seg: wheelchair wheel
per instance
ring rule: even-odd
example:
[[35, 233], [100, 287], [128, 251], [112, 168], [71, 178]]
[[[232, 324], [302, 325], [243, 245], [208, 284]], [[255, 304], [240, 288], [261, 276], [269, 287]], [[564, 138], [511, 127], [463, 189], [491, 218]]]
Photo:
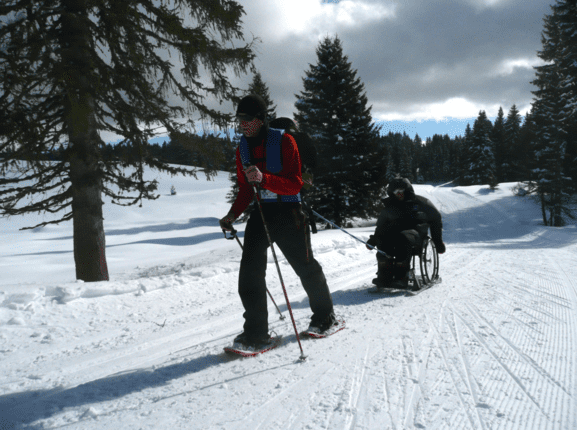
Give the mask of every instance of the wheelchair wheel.
[[430, 237], [426, 237], [423, 242], [420, 258], [420, 266], [423, 283], [427, 284], [434, 280], [438, 277], [439, 265], [439, 260], [437, 251], [435, 246], [433, 242]]

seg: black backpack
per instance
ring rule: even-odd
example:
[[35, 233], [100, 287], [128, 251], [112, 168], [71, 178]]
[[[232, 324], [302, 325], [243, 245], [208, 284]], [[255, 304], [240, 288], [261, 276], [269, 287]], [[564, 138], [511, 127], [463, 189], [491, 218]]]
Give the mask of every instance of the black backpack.
[[269, 123], [269, 128], [281, 129], [293, 136], [296, 142], [301, 160], [302, 166], [302, 173], [306, 172], [311, 174], [316, 167], [317, 163], [317, 152], [312, 139], [308, 134], [300, 131], [296, 123], [292, 119], [285, 117], [280, 117], [273, 120]]
[[293, 136], [297, 145], [302, 165], [302, 176], [305, 183], [301, 191], [302, 205], [308, 219], [313, 234], [317, 233], [317, 228], [311, 208], [304, 202], [304, 196], [308, 190], [312, 187], [313, 175], [313, 171], [317, 165], [317, 153], [316, 148], [312, 139], [308, 134], [300, 131], [297, 125], [292, 119], [285, 117], [281, 117], [273, 120], [269, 123], [269, 128], [281, 129]]

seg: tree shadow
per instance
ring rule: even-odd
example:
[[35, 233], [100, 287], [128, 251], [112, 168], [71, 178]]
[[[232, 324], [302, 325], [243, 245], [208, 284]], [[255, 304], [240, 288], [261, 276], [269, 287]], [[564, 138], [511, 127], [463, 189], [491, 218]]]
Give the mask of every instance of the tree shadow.
[[9, 394], [0, 396], [0, 430], [17, 428], [40, 429], [44, 426], [30, 425], [36, 421], [49, 418], [66, 408], [77, 408], [83, 406], [117, 399], [136, 392], [165, 385], [171, 381], [188, 375], [200, 372], [206, 369], [234, 359], [228, 356], [224, 352], [220, 354], [211, 354], [175, 364], [153, 369], [140, 369], [113, 375], [85, 383], [72, 388], [59, 388], [48, 390], [35, 390]]
[[[130, 235], [135, 235], [143, 233], [159, 233], [173, 231], [187, 230], [200, 227], [219, 227], [219, 219], [214, 217], [204, 217], [202, 218], [192, 218], [186, 223], [176, 223], [156, 224], [124, 229], [111, 229], [109, 230], [105, 228], [105, 236]], [[46, 241], [65, 240], [69, 240], [73, 239], [73, 236], [65, 236], [61, 237], [41, 239]]]
[[[160, 239], [151, 239], [108, 245], [106, 247], [107, 249], [117, 247], [138, 244], [152, 244], [170, 246], [189, 246], [194, 245], [208, 241], [225, 238], [222, 232], [219, 233], [208, 233], [191, 236]], [[68, 254], [73, 253], [73, 250], [68, 250], [66, 251], [50, 251], [30, 253], [8, 255], [9, 257], [14, 256], [30, 256], [47, 255]], [[238, 231], [236, 235], [240, 238], [244, 237], [244, 231]], [[45, 239], [48, 240], [55, 240], [53, 239]]]
[[[357, 306], [372, 302], [376, 300], [380, 300], [406, 294], [405, 292], [392, 293], [372, 294], [368, 292], [369, 287], [367, 282], [363, 287], [347, 290], [342, 290], [331, 292], [331, 294], [333, 305], [344, 306]], [[309, 299], [305, 296], [304, 298], [298, 301], [291, 302], [291, 309], [310, 309]], [[282, 313], [288, 311], [286, 303], [277, 303], [278, 306]], [[274, 314], [269, 310], [269, 319], [274, 318]], [[384, 302], [383, 306], [393, 306]]]

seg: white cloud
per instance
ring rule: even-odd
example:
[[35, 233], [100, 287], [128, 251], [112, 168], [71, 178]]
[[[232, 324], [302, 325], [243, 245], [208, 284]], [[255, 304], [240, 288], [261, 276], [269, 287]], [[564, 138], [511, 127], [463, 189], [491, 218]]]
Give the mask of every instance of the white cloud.
[[386, 19], [391, 19], [395, 17], [396, 5], [392, 3], [384, 4], [369, 4], [362, 1], [355, 1], [347, 0], [336, 3], [323, 3], [319, 0], [315, 1], [307, 0], [296, 0], [288, 1], [282, 0], [271, 3], [266, 14], [266, 21], [267, 32], [275, 39], [283, 39], [291, 35], [308, 35], [317, 38], [328, 33], [333, 33], [344, 27], [361, 27], [369, 23]]
[[373, 116], [376, 120], [389, 121], [394, 121], [398, 120], [407, 121], [420, 121], [433, 119], [437, 121], [442, 121], [453, 118], [460, 119], [477, 117], [481, 110], [485, 110], [488, 116], [495, 116], [499, 108], [499, 104], [487, 105], [483, 105], [469, 101], [463, 98], [451, 98], [442, 102], [425, 104], [409, 107], [410, 112], [392, 112], [384, 114], [378, 114], [379, 108], [378, 103], [374, 104]]
[[502, 61], [494, 72], [494, 75], [505, 76], [513, 74], [517, 68], [521, 68], [526, 69], [533, 70], [533, 67], [544, 64], [542, 60], [537, 57], [532, 58], [527, 58], [509, 59]]

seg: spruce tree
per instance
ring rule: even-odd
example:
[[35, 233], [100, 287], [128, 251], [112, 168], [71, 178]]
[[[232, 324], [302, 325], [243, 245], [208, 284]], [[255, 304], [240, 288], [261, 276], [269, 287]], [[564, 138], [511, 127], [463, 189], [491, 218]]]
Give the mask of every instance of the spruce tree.
[[495, 163], [493, 143], [490, 137], [492, 129], [491, 121], [487, 117], [485, 111], [480, 111], [479, 115], [474, 124], [472, 133], [470, 151], [469, 149], [468, 171], [465, 175], [466, 181], [469, 184], [479, 185], [484, 184], [488, 184], [492, 187], [496, 186]]
[[[248, 72], [254, 57], [252, 43], [236, 48], [231, 45], [243, 39], [241, 20], [244, 10], [237, 2], [228, 0], [143, 1], [64, 0], [58, 1], [3, 0], [0, 6], [0, 82], [0, 110], [3, 116], [0, 132], [0, 153], [16, 141], [16, 150], [0, 161], [0, 215], [17, 215], [33, 212], [56, 213], [54, 219], [38, 226], [73, 220], [73, 244], [77, 280], [100, 281], [109, 279], [106, 261], [102, 192], [120, 205], [132, 205], [155, 197], [156, 182], [144, 179], [145, 166], [175, 174], [196, 175], [195, 171], [170, 166], [150, 155], [148, 141], [161, 126], [172, 136], [179, 136], [185, 126], [179, 119], [189, 120], [188, 127], [194, 126], [194, 114], [217, 127], [225, 128], [231, 120], [230, 115], [208, 107], [207, 97], [221, 102], [234, 99], [238, 90], [231, 85], [228, 74], [231, 70], [237, 75]], [[103, 132], [112, 132], [125, 138], [119, 145], [126, 150], [119, 161], [102, 157], [106, 147], [99, 134]], [[183, 67], [178, 70], [163, 55], [168, 50], [179, 55]], [[43, 154], [60, 150], [63, 155], [62, 160], [50, 163], [42, 162]], [[184, 106], [171, 103], [169, 96], [174, 93], [184, 102]], [[186, 13], [194, 27], [185, 26], [183, 18]], [[202, 66], [207, 72], [201, 77]]]
[[393, 151], [393, 147], [391, 143], [387, 143], [386, 148], [386, 152], [387, 156], [386, 158], [387, 162], [386, 163], [385, 180], [385, 184], [387, 184], [393, 179], [397, 176], [398, 172], [398, 168], [397, 168], [394, 160]]
[[[536, 129], [536, 138], [533, 144], [534, 155], [537, 165], [533, 172], [537, 191], [541, 200], [544, 224], [552, 226], [564, 226], [563, 216], [573, 217], [569, 206], [571, 195], [575, 192], [572, 180], [565, 173], [568, 141], [567, 131], [571, 120], [565, 113], [568, 108], [564, 94], [563, 82], [568, 79], [567, 71], [561, 68], [560, 56], [564, 45], [563, 31], [561, 31], [556, 7], [552, 5], [553, 13], [545, 17], [542, 38], [543, 49], [538, 52], [538, 56], [548, 63], [535, 67], [537, 77], [532, 83], [539, 88], [532, 93], [537, 97], [534, 103], [535, 111], [533, 120], [540, 125]], [[545, 214], [549, 210], [549, 217]]]
[[502, 107], [500, 107], [492, 129], [491, 138], [494, 146], [495, 164], [495, 173], [498, 182], [505, 182], [506, 166], [503, 165], [508, 162], [506, 157], [505, 142], [504, 113]]
[[401, 177], [409, 179], [413, 183], [414, 179], [412, 164], [413, 160], [412, 147], [412, 141], [404, 131], [399, 150], [399, 173]]
[[340, 39], [327, 37], [320, 42], [316, 51], [318, 63], [310, 66], [303, 81], [304, 90], [297, 96], [295, 117], [301, 129], [315, 139], [318, 153], [319, 164], [316, 170], [314, 182], [316, 186], [307, 195], [309, 202], [323, 215], [339, 224], [356, 217], [365, 219], [376, 215], [383, 190], [378, 187], [380, 170], [377, 145], [379, 129], [372, 122], [371, 107], [367, 105], [367, 98], [364, 92], [364, 86], [344, 54]]
[[518, 181], [527, 180], [526, 160], [523, 154], [526, 154], [526, 149], [522, 147], [520, 143], [521, 131], [521, 117], [514, 103], [509, 111], [504, 126], [504, 136], [503, 149], [501, 161], [501, 180], [504, 182]]
[[255, 94], [261, 96], [264, 100], [268, 108], [267, 111], [267, 117], [269, 121], [271, 121], [276, 118], [276, 107], [273, 103], [268, 86], [266, 84], [263, 80], [260, 72], [256, 72], [247, 90], [246, 94]]
[[467, 123], [465, 131], [465, 135], [463, 139], [463, 144], [461, 154], [461, 162], [459, 166], [458, 173], [458, 185], [471, 185], [470, 179], [472, 179], [468, 174], [469, 170], [470, 156], [472, 145], [472, 131], [469, 123]]
[[573, 179], [573, 187], [577, 187], [577, 2], [573, 0], [556, 1], [555, 7], [561, 42], [556, 62], [561, 76], [559, 85], [561, 101], [563, 108], [560, 114], [560, 118], [567, 133], [565, 137], [567, 143], [564, 164], [564, 172]]

